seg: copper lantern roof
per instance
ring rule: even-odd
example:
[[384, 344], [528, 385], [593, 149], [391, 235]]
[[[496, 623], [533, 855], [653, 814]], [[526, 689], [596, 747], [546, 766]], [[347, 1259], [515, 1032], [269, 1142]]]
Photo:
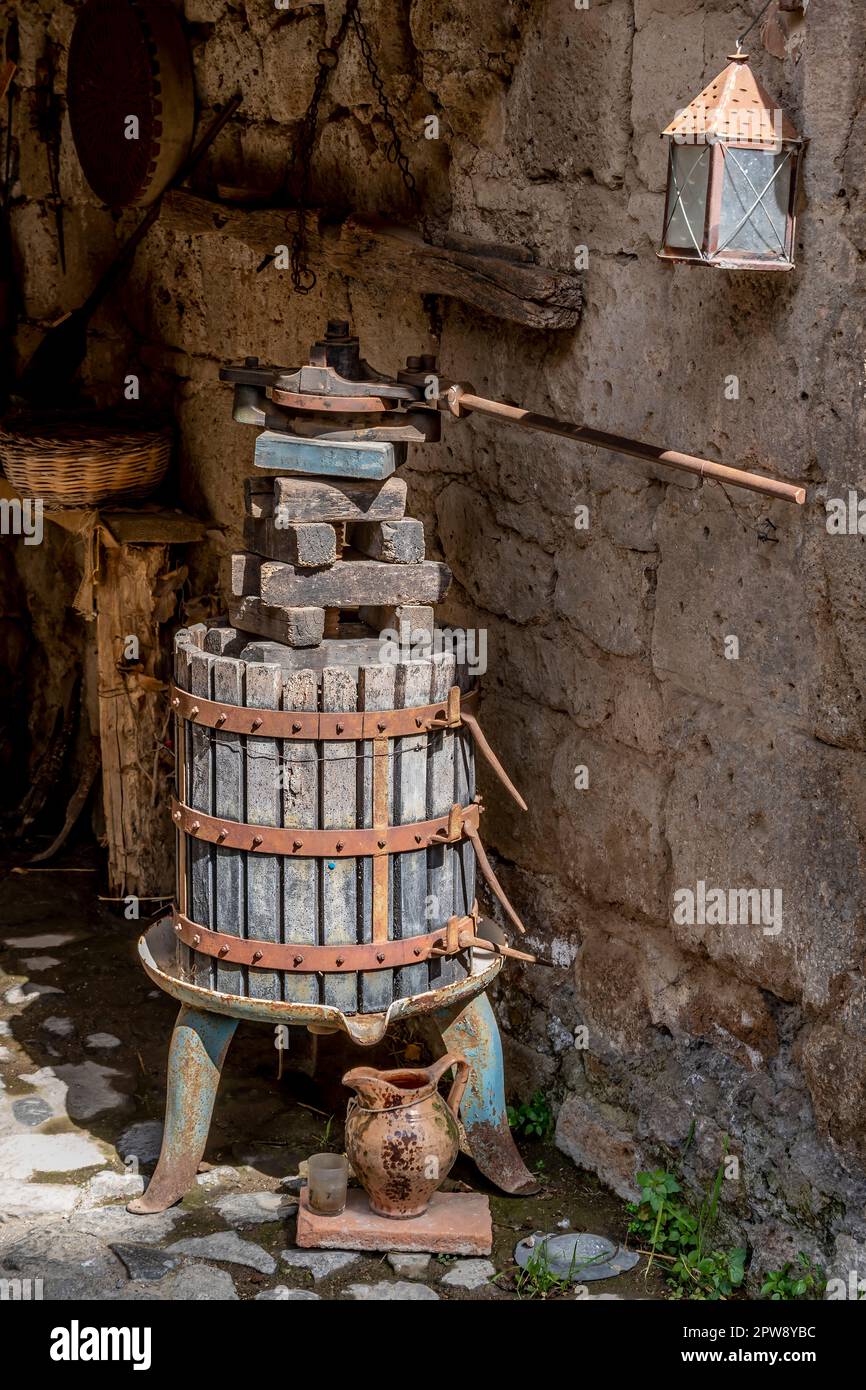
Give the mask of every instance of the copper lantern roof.
[[732, 54], [730, 63], [688, 106], [681, 110], [661, 134], [692, 143], [712, 143], [722, 141], [765, 147], [783, 142], [799, 142], [801, 138], [792, 123], [762, 85], [749, 66], [746, 53]]

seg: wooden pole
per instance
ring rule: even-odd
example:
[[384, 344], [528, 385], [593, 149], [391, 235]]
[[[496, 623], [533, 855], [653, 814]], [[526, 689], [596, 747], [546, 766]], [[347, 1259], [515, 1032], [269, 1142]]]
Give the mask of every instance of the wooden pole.
[[450, 411], [458, 417], [468, 412], [476, 412], [495, 419], [571, 439], [581, 443], [628, 455], [740, 487], [771, 497], [802, 505], [806, 499], [806, 488], [735, 468], [706, 459], [600, 431], [474, 395], [458, 384], [448, 390], [446, 400]]

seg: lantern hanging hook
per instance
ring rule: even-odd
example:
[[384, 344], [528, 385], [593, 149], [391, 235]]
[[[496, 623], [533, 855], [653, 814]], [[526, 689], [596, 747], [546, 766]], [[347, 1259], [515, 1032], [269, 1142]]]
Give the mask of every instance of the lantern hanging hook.
[[743, 53], [743, 45], [744, 41], [760, 21], [774, 0], [767, 0], [764, 4], [743, 34], [737, 37], [736, 42], [736, 56], [741, 56]]

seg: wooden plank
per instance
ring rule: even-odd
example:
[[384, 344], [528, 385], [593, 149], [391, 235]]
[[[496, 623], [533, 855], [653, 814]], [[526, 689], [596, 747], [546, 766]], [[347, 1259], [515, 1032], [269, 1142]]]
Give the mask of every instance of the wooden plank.
[[373, 559], [395, 564], [409, 564], [423, 561], [425, 554], [425, 542], [423, 522], [410, 518], [404, 518], [396, 522], [367, 522], [355, 524], [350, 531], [349, 542], [356, 551]]
[[179, 511], [163, 510], [147, 510], [146, 504], [141, 510], [105, 510], [100, 512], [100, 520], [118, 542], [125, 544], [181, 544], [202, 541], [208, 528], [208, 523], [197, 520]]
[[[433, 246], [409, 229], [354, 216], [339, 224], [318, 224], [315, 216], [308, 212], [306, 222], [310, 263], [314, 270], [332, 270], [367, 282], [376, 281], [390, 287], [407, 285], [417, 294], [435, 294], [459, 299], [497, 317], [540, 329], [574, 328], [579, 321], [583, 304], [582, 279], [571, 270], [558, 271], [488, 255], [489, 246], [478, 240], [473, 251]], [[213, 235], [243, 242], [259, 256], [272, 255], [274, 246], [285, 243], [296, 222], [296, 216], [281, 209], [250, 210], [216, 203], [182, 190], [169, 190], [163, 198], [160, 222], [164, 227], [190, 235]]]
[[[404, 479], [393, 475], [384, 481], [371, 480], [321, 479], [286, 476], [274, 479], [270, 504], [282, 520], [302, 522], [313, 521], [342, 522], [369, 521], [397, 521], [404, 517], [408, 487]], [[263, 498], [259, 505], [264, 508], [265, 502]]]
[[[372, 940], [373, 885], [377, 874], [383, 874], [389, 905], [389, 920], [393, 931], [393, 855], [377, 862], [366, 856], [361, 862], [360, 909], [361, 920], [358, 940], [366, 942]], [[358, 692], [359, 707], [368, 710], [384, 710], [394, 708], [395, 668], [393, 664], [377, 664], [363, 667], [359, 673]], [[360, 976], [360, 1011], [366, 1013], [386, 1010], [393, 998], [394, 972], [389, 970], [363, 972]], [[373, 788], [375, 745], [374, 740], [365, 740], [360, 746], [362, 753], [358, 826], [373, 826]], [[387, 781], [387, 823], [393, 823], [393, 740], [386, 740], [385, 774]]]
[[244, 480], [245, 510], [247, 516], [257, 519], [272, 517], [274, 513], [274, 478], [248, 478]]
[[[341, 636], [336, 639], [325, 638], [317, 648], [294, 649], [273, 641], [251, 640], [242, 650], [241, 655], [248, 659], [271, 661], [281, 665], [284, 669], [310, 669], [320, 672], [330, 666], [339, 665], [356, 673], [361, 666], [381, 661], [382, 644], [378, 638]], [[351, 632], [354, 625], [342, 624], [341, 633], [345, 633], [347, 626]]]
[[231, 597], [241, 597], [249, 595], [258, 595], [260, 591], [260, 583], [261, 569], [263, 562], [261, 558], [247, 552], [236, 552], [231, 555], [230, 586]]
[[401, 645], [410, 647], [413, 642], [420, 642], [428, 637], [432, 639], [435, 622], [433, 606], [409, 605], [395, 605], [397, 606], [363, 607], [359, 609], [359, 619], [380, 634], [386, 631], [397, 634]]
[[398, 449], [406, 447], [388, 442], [370, 441], [341, 441], [330, 439], [310, 439], [281, 432], [265, 430], [255, 439], [254, 464], [257, 468], [283, 470], [295, 473], [353, 478], [384, 479], [391, 475], [402, 458], [398, 454]]
[[[318, 746], [315, 741], [282, 740], [282, 825], [289, 828], [312, 829], [319, 827], [320, 777]], [[283, 856], [282, 909], [283, 939], [288, 942], [317, 944], [319, 939], [319, 899], [320, 861], [313, 858], [296, 858]], [[282, 707], [286, 710], [317, 710], [319, 676], [310, 670], [282, 671]], [[284, 976], [284, 998], [291, 1002], [320, 1003], [320, 978], [314, 974]]]
[[[191, 767], [191, 742], [192, 726], [190, 722], [174, 715], [175, 794], [180, 801], [190, 805], [187, 785]], [[176, 851], [176, 898], [179, 909], [186, 916], [190, 915], [188, 839], [184, 831], [175, 829]], [[181, 689], [190, 691], [191, 665], [192, 650], [183, 633], [178, 633], [175, 640], [174, 665], [174, 677], [176, 685]], [[192, 949], [177, 941], [177, 959], [184, 978], [194, 979], [194, 958]]]
[[[427, 735], [419, 733], [394, 740], [395, 782], [394, 799], [395, 825], [424, 820], [426, 814], [427, 792]], [[426, 908], [427, 888], [427, 850], [422, 849], [399, 854], [394, 858], [394, 935], [400, 939], [422, 934], [427, 930]], [[431, 685], [431, 664], [429, 660], [398, 664], [395, 673], [395, 709], [428, 703]], [[429, 973], [426, 962], [397, 970], [399, 996], [405, 996], [422, 992], [428, 988]]]
[[228, 607], [231, 620], [242, 633], [257, 635], [293, 648], [318, 647], [324, 634], [325, 612], [321, 607], [294, 607], [282, 605], [268, 605], [252, 594], [239, 599], [229, 598]]
[[[214, 733], [213, 815], [239, 821], [244, 821], [244, 737], [217, 729]], [[215, 850], [215, 929], [229, 935], [246, 936], [245, 903], [245, 855], [243, 851], [216, 845]], [[237, 705], [244, 705], [244, 663], [235, 658], [213, 657], [213, 699]], [[246, 993], [245, 968], [216, 962], [216, 989], [238, 995]]]
[[244, 524], [244, 542], [251, 550], [266, 557], [287, 562], [300, 568], [318, 568], [332, 565], [337, 558], [337, 538], [334, 526], [326, 522], [288, 522], [283, 515], [258, 519], [247, 517]]
[[235, 628], [224, 625], [215, 625], [208, 628], [204, 641], [204, 650], [215, 655], [226, 655], [237, 656], [247, 639], [244, 634], [239, 632]]
[[[431, 818], [446, 814], [455, 801], [455, 733], [449, 729], [430, 737], [427, 771], [427, 816]], [[454, 872], [456, 848], [451, 845], [432, 846], [427, 853], [428, 893], [428, 931], [443, 926], [454, 913]], [[431, 702], [445, 700], [455, 678], [455, 659], [453, 653], [442, 652], [431, 657], [432, 673], [430, 695]], [[431, 987], [441, 987], [452, 982], [460, 974], [452, 956], [437, 960], [431, 959], [429, 969]]]
[[[281, 802], [280, 750], [277, 740], [250, 736], [246, 741], [245, 760], [246, 786], [246, 819], [251, 825], [280, 826]], [[280, 886], [280, 856], [251, 853], [246, 862], [246, 929], [249, 937], [270, 942], [281, 940]], [[282, 670], [274, 664], [246, 663], [246, 704], [253, 708], [280, 709], [282, 694]], [[248, 986], [250, 997], [275, 1000], [282, 999], [280, 972], [249, 967]]]
[[[215, 848], [206, 842], [190, 837], [188, 841], [188, 852], [191, 919], [212, 930], [215, 926], [214, 901], [214, 878]], [[211, 731], [203, 727], [187, 724], [189, 732], [190, 762], [188, 785], [189, 805], [210, 815], [213, 810], [213, 756]], [[212, 670], [214, 657], [196, 648], [190, 653], [190, 691], [209, 699], [213, 694]], [[205, 988], [214, 988], [215, 966], [212, 959], [195, 953], [195, 983]]]
[[452, 575], [446, 565], [429, 561], [418, 564], [394, 565], [372, 560], [363, 561], [338, 561], [327, 570], [305, 573], [276, 561], [262, 561], [260, 573], [260, 596], [266, 603], [293, 606], [309, 605], [350, 608], [366, 606], [437, 603], [445, 597]]
[[[167, 706], [161, 661], [162, 641], [154, 594], [167, 563], [167, 547], [103, 547], [101, 580], [96, 589], [95, 655], [103, 802], [108, 853], [109, 892], [116, 896], [134, 895], [144, 899], [171, 894], [174, 879], [168, 773], [156, 755], [167, 729]], [[130, 665], [126, 645], [131, 634], [139, 641], [138, 661]]]
[[[357, 940], [358, 893], [357, 888], [357, 860], [353, 858], [319, 859], [321, 879], [321, 944], [351, 943]], [[321, 780], [321, 825], [323, 829], [356, 827], [357, 810], [357, 743], [323, 741], [320, 745], [322, 759]], [[339, 667], [325, 669], [322, 678], [322, 711], [354, 710], [357, 706], [357, 681], [354, 675]], [[357, 1011], [358, 977], [353, 973], [324, 976], [324, 1003], [352, 1013]]]

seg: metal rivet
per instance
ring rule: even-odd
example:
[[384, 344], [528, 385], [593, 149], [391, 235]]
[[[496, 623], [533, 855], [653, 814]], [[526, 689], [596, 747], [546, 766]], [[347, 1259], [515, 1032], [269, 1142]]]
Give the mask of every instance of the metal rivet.
[[253, 954], [252, 958], [252, 962], [255, 963], [261, 959], [263, 954], [261, 950], [256, 950]]
[[378, 848], [386, 848], [387, 841], [383, 839], [377, 840]]
[[303, 955], [295, 955], [293, 959], [293, 964], [298, 967], [303, 961]]
[[228, 945], [223, 944], [219, 949], [218, 955], [222, 957], [228, 954], [229, 949]]
[[383, 963], [385, 959], [384, 953], [380, 952], [376, 954], [376, 958], [379, 963]]
[[421, 955], [421, 948], [417, 947], [415, 947], [413, 951], [413, 953], [416, 957]]
[[174, 812], [174, 819], [179, 822], [181, 819], [181, 812], [178, 810]]
[[218, 842], [222, 842], [228, 836], [228, 832], [227, 828], [221, 828], [218, 834], [217, 838]]
[[293, 843], [293, 850], [295, 851], [299, 850], [302, 846], [303, 842], [299, 840], [295, 840]]
[[336, 848], [337, 852], [341, 852], [344, 846], [344, 842], [338, 841], [336, 844]]
[[416, 716], [415, 721], [416, 727], [420, 728], [423, 722], [422, 718]]
[[216, 722], [218, 726], [223, 724], [226, 720], [228, 716], [226, 712], [221, 712], [218, 716]]
[[336, 959], [335, 964], [338, 966], [342, 966], [344, 962], [344, 957], [338, 956]]
[[174, 697], [171, 703], [174, 708], [179, 708], [180, 702], [179, 697]]
[[193, 934], [193, 945], [196, 946], [200, 944], [201, 938], [200, 934]]
[[262, 844], [263, 837], [260, 835], [256, 835], [253, 837], [252, 844], [253, 848], [255, 848]]
[[377, 724], [377, 728], [379, 732], [384, 732], [387, 726], [385, 721], [379, 721]]
[[415, 834], [414, 838], [415, 838], [416, 843], [421, 843], [422, 837], [420, 834]]
[[179, 922], [175, 925], [175, 929], [176, 933], [180, 934], [182, 931], [182, 926]]
[[336, 723], [336, 730], [337, 734], [342, 734], [344, 727], [341, 723]]
[[197, 832], [200, 828], [200, 821], [196, 820], [191, 823], [191, 827], [190, 827], [193, 832]]
[[303, 725], [299, 722], [293, 722], [292, 727], [292, 731], [296, 733], [300, 731]]
[[257, 718], [253, 720], [251, 726], [253, 730], [258, 729], [261, 725], [263, 721], [262, 721], [261, 717], [257, 717]]
[[190, 714], [193, 719], [200, 713], [198, 705], [191, 707]]

